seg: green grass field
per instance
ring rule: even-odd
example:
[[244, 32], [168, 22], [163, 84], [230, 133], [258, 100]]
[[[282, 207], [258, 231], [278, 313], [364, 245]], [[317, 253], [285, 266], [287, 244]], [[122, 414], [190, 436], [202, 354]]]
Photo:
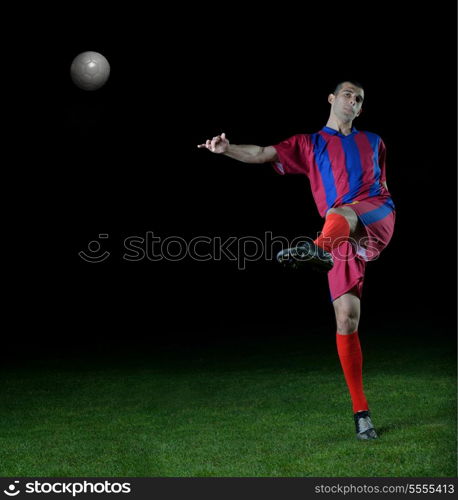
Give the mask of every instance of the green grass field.
[[399, 476], [424, 477], [456, 476], [456, 342], [450, 334], [418, 337], [400, 328], [382, 339], [382, 332], [361, 337], [365, 359], [365, 387], [380, 440], [362, 443], [355, 439], [351, 408], [336, 352], [333, 332], [304, 331], [303, 336], [276, 336], [218, 341], [203, 347], [163, 347], [154, 352], [88, 356], [36, 360], [2, 367], [0, 391], [0, 476], [94, 476], [202, 477], [266, 476], [277, 477]]

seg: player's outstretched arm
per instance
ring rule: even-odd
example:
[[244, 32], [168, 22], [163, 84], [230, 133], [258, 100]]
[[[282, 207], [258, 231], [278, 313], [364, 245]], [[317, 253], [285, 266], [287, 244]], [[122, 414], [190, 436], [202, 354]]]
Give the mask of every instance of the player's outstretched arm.
[[238, 145], [232, 144], [231, 145], [224, 132], [220, 135], [216, 136], [202, 144], [196, 146], [199, 148], [205, 148], [216, 154], [222, 154], [245, 163], [251, 163], [256, 164], [276, 161], [278, 158], [275, 148], [271, 146], [264, 147], [253, 145]]

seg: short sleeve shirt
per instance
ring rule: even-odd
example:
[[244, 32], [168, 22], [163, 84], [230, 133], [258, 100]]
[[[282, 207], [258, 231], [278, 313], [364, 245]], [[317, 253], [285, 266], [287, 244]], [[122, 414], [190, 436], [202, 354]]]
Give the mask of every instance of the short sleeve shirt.
[[281, 174], [302, 174], [308, 177], [315, 202], [320, 215], [324, 217], [327, 211], [331, 208], [364, 200], [373, 197], [384, 197], [391, 199], [390, 193], [382, 184], [386, 179], [386, 150], [382, 139], [376, 134], [365, 131], [357, 131], [354, 127], [350, 134], [345, 136], [336, 130], [325, 126], [320, 132], [309, 134], [297, 134], [273, 146], [277, 151], [278, 160], [274, 165], [275, 170]]

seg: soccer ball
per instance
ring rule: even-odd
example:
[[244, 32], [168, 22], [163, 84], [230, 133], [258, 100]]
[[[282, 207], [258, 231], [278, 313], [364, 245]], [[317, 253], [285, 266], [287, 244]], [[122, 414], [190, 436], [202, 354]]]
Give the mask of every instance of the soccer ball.
[[108, 61], [101, 53], [90, 51], [86, 51], [76, 56], [71, 64], [70, 73], [73, 81], [80, 89], [91, 91], [97, 90], [105, 84], [110, 74], [110, 66]]

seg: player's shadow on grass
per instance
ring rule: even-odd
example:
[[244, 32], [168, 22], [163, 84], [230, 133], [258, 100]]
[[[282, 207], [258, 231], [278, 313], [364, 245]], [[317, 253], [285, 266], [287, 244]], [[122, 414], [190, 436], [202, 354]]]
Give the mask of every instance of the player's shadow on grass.
[[380, 427], [376, 429], [377, 431], [378, 436], [381, 437], [386, 434], [390, 433], [394, 428], [395, 426], [393, 425], [391, 426], [386, 426]]
[[406, 428], [412, 424], [390, 424], [392, 425], [387, 425], [379, 427], [376, 426], [376, 431], [379, 436], [383, 436], [397, 430], [402, 430], [402, 428]]

